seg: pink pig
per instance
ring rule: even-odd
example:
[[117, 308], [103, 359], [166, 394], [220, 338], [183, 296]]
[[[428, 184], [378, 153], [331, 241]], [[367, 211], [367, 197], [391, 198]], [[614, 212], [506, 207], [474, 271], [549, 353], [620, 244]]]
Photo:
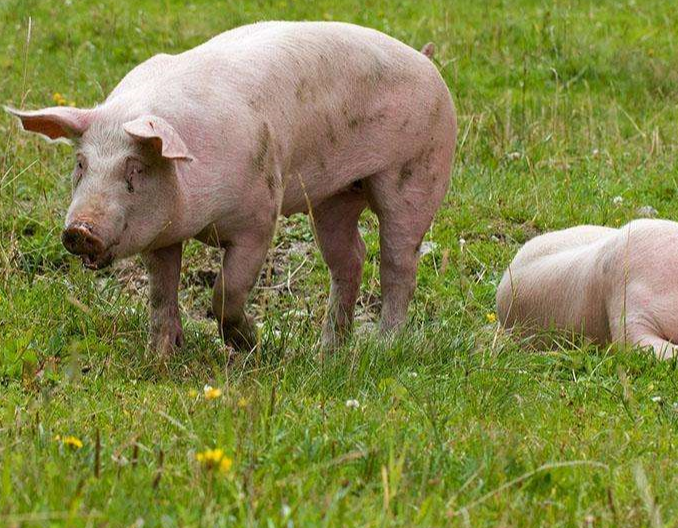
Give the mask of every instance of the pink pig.
[[505, 272], [497, 291], [497, 308], [500, 321], [506, 327], [518, 326], [523, 333], [531, 334], [549, 328], [581, 333], [594, 342], [601, 344], [618, 343], [652, 348], [659, 358], [672, 358], [678, 353], [678, 270], [678, 223], [662, 220], [636, 220], [618, 229], [596, 226], [580, 226], [541, 235], [529, 241], [517, 254]]
[[323, 342], [337, 345], [351, 327], [366, 249], [357, 228], [360, 214], [368, 206], [379, 218], [382, 300], [381, 331], [388, 332], [402, 326], [415, 287], [418, 249], [448, 188], [457, 132], [455, 112], [448, 88], [430, 59], [431, 46], [419, 52], [375, 30], [342, 23], [269, 22], [239, 27], [179, 55], [157, 55], [133, 69], [100, 106], [90, 109], [58, 107], [32, 111], [7, 110], [20, 118], [24, 129], [53, 139], [70, 139], [75, 143], [77, 163], [73, 174], [73, 195], [62, 239], [66, 248], [96, 270], [116, 259], [142, 253], [150, 278], [151, 347], [165, 354], [183, 342], [178, 295], [183, 240], [193, 238], [224, 249], [223, 266], [214, 286], [213, 307], [225, 341], [239, 349], [252, 347], [256, 341], [251, 320], [245, 313], [246, 300], [256, 281], [273, 236], [278, 216], [311, 211], [318, 243], [332, 277], [327, 317], [323, 329]]

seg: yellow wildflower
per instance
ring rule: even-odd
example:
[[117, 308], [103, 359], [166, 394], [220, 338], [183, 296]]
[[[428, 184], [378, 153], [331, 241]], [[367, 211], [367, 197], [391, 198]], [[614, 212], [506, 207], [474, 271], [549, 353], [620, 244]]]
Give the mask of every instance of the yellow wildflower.
[[224, 456], [220, 462], [219, 465], [219, 471], [223, 474], [227, 474], [230, 470], [232, 466], [232, 459], [226, 456]]
[[486, 318], [489, 323], [494, 324], [496, 321], [496, 314], [494, 313], [488, 313], [487, 315], [486, 313]]
[[53, 94], [52, 98], [55, 103], [60, 106], [61, 106], [65, 105], [67, 101], [63, 95], [57, 92]]
[[237, 405], [240, 408], [245, 408], [247, 407], [249, 402], [248, 401], [246, 398], [242, 397], [238, 400]]
[[214, 466], [220, 462], [224, 454], [222, 449], [208, 449], [202, 452], [196, 453], [196, 459], [200, 462], [207, 466]]
[[204, 390], [204, 396], [206, 400], [212, 400], [221, 397], [222, 393], [221, 389], [211, 387], [210, 385], [205, 385]]
[[198, 391], [195, 389], [190, 389], [188, 392], [188, 396], [191, 398], [196, 398], [198, 395]]
[[63, 438], [63, 444], [70, 447], [74, 449], [79, 449], [83, 447], [83, 442], [78, 438], [74, 436], [67, 436]]
[[196, 460], [202, 464], [207, 470], [213, 470], [218, 469], [223, 475], [229, 472], [232, 465], [232, 459], [225, 455], [222, 449], [217, 448], [215, 449], [208, 449], [202, 452], [196, 453]]

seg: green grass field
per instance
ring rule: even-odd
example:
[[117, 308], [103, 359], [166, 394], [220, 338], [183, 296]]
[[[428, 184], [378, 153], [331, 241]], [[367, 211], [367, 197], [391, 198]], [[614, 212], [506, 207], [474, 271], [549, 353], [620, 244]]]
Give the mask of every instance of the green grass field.
[[[263, 19], [320, 19], [349, 21], [378, 28], [418, 48], [430, 40], [437, 44], [437, 62], [455, 98], [461, 130], [450, 192], [426, 240], [431, 251], [422, 258], [408, 329], [395, 343], [383, 344], [369, 330], [379, 313], [377, 219], [366, 213], [363, 224], [369, 252], [353, 341], [332, 355], [317, 346], [329, 282], [306, 216], [283, 221], [250, 307], [261, 327], [261, 346], [252, 354], [229, 363], [208, 310], [218, 255], [194, 242], [187, 243], [180, 296], [187, 342], [180, 355], [163, 364], [146, 351], [146, 277], [137, 260], [117, 264], [113, 270], [89, 273], [61, 247], [59, 235], [70, 192], [71, 149], [22, 134], [5, 113], [0, 118], [0, 526], [207, 526], [507, 526], [678, 526], [678, 388], [675, 362], [660, 363], [641, 351], [623, 353], [567, 342], [553, 351], [534, 351], [498, 332], [493, 320], [495, 287], [504, 268], [521, 243], [540, 232], [581, 223], [621, 225], [649, 205], [663, 217], [677, 219], [678, 13], [667, 0], [490, 0], [486, 2], [353, 0], [292, 1], [0, 0], [0, 103], [35, 108], [53, 104], [54, 98], [86, 107], [102, 100], [128, 70], [155, 53], [181, 51], [235, 26]], [[221, 448], [231, 467], [210, 468], [203, 453]], [[202, 389], [207, 383], [222, 392], [207, 400]]]

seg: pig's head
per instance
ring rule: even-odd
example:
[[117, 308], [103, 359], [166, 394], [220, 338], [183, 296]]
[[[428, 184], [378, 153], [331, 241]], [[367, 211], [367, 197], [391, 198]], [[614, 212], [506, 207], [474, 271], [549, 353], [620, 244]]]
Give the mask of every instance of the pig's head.
[[191, 160], [185, 143], [168, 122], [157, 116], [145, 115], [129, 120], [112, 119], [101, 112], [100, 108], [88, 110], [66, 107], [56, 107], [33, 111], [6, 110], [20, 119], [25, 130], [43, 135], [53, 141], [64, 139], [75, 144], [76, 156], [72, 179], [72, 201], [68, 210], [62, 241], [68, 251], [80, 257], [87, 268], [96, 269], [107, 267], [114, 259], [132, 255], [151, 247], [171, 225], [179, 211], [180, 189], [177, 172], [177, 163]]

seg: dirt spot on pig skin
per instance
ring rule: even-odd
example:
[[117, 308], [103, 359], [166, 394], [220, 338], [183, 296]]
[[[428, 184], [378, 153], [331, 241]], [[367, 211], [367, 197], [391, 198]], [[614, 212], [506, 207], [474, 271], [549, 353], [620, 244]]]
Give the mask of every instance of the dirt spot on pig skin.
[[257, 147], [252, 162], [252, 168], [256, 173], [263, 174], [267, 185], [273, 195], [275, 187], [275, 161], [274, 148], [272, 142], [272, 138], [268, 124], [264, 123], [259, 132], [257, 138]]
[[323, 174], [326, 173], [327, 169], [327, 165], [325, 159], [322, 155], [323, 154], [318, 154], [318, 165], [320, 169], [320, 170]]
[[257, 148], [256, 153], [253, 159], [253, 168], [261, 173], [265, 170], [265, 166], [270, 148], [271, 138], [270, 130], [268, 124], [264, 123], [260, 129], [257, 139]]
[[338, 141], [335, 129], [330, 116], [328, 114], [325, 119], [327, 128], [326, 136], [328, 140], [331, 145], [336, 145]]
[[430, 171], [431, 167], [431, 163], [435, 149], [434, 145], [433, 146], [425, 147], [415, 156], [404, 163], [401, 168], [399, 174], [397, 185], [398, 190], [402, 190], [406, 183], [413, 175], [415, 170], [426, 172]]
[[354, 130], [359, 127], [376, 123], [380, 123], [386, 118], [386, 114], [383, 112], [379, 112], [371, 116], [356, 116], [348, 117], [347, 123], [349, 130]]
[[442, 97], [438, 97], [436, 101], [435, 105], [429, 117], [429, 126], [433, 126], [439, 123], [442, 113], [443, 105], [443, 101]]
[[401, 168], [399, 174], [398, 183], [397, 185], [399, 190], [402, 190], [406, 182], [410, 179], [413, 174], [414, 164], [414, 158], [406, 162]]
[[387, 67], [385, 63], [378, 57], [374, 57], [370, 65], [368, 70], [364, 76], [362, 80], [368, 87], [372, 87], [377, 85], [381, 83], [384, 78], [387, 71]]
[[364, 117], [353, 117], [348, 120], [348, 125], [349, 129], [354, 129], [358, 127], [364, 123], [365, 119]]
[[249, 98], [247, 102], [247, 105], [255, 112], [259, 113], [262, 109], [262, 100], [261, 96], [254, 96], [250, 98]]
[[307, 78], [301, 78], [299, 82], [295, 91], [295, 96], [299, 103], [304, 104], [311, 102], [315, 99], [315, 91], [313, 86]]

